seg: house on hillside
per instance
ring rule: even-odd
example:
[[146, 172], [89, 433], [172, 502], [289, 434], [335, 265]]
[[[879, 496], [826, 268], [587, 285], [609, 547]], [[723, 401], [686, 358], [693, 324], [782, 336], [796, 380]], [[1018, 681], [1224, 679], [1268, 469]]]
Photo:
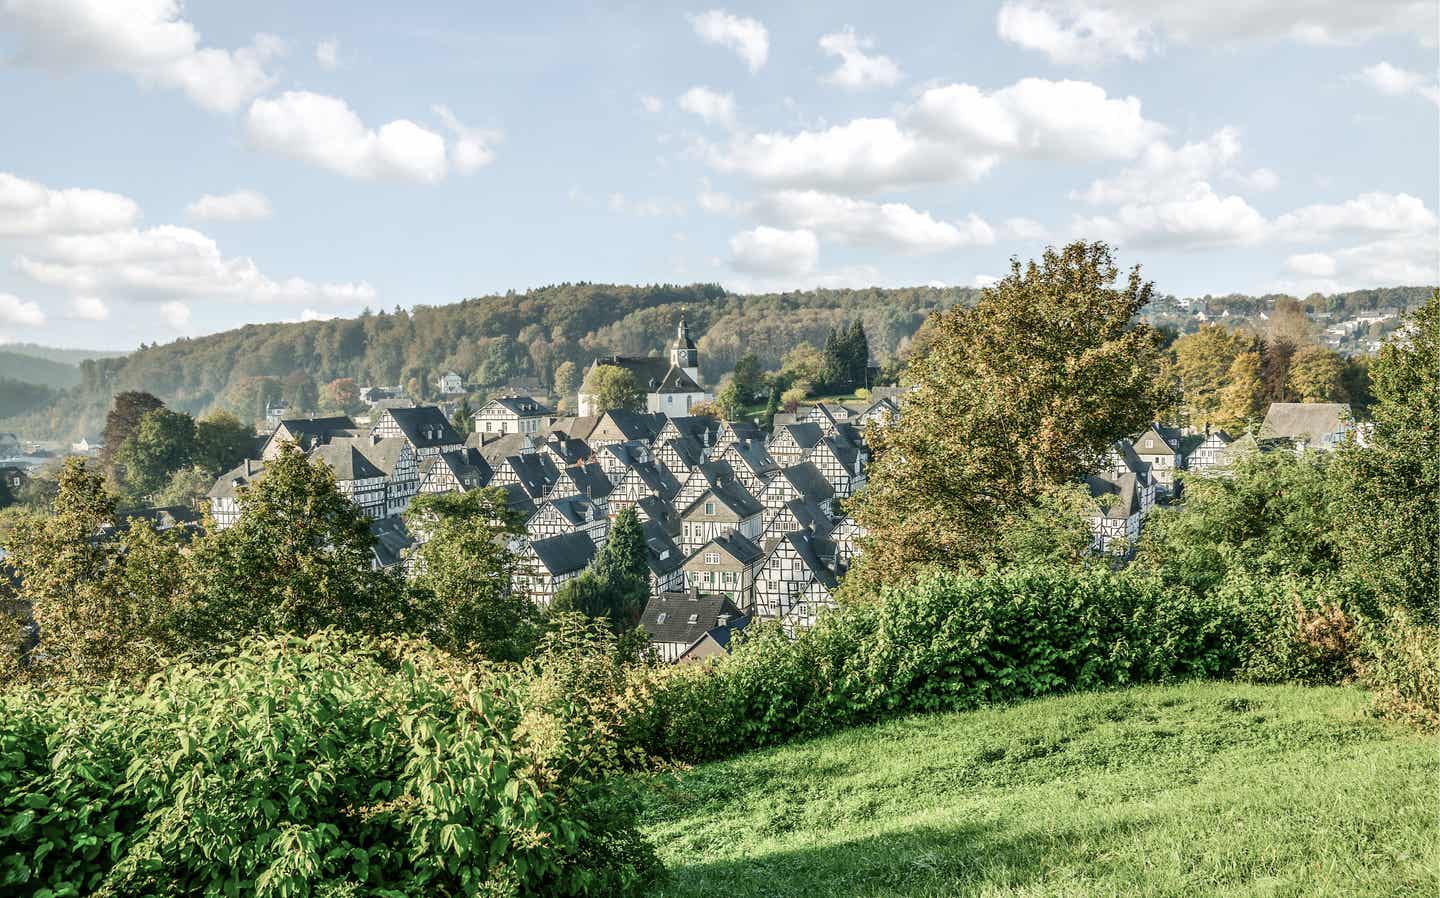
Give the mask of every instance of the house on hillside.
[[411, 445], [418, 459], [426, 459], [441, 453], [465, 448], [465, 442], [437, 406], [421, 406], [413, 408], [387, 408], [373, 427], [373, 432], [382, 437], [404, 437]]
[[666, 422], [664, 414], [637, 413], [619, 409], [613, 409], [604, 413], [586, 438], [589, 445], [597, 452], [606, 446], [618, 443], [641, 444], [648, 447], [653, 444]]
[[780, 466], [766, 449], [763, 440], [755, 439], [748, 439], [732, 442], [720, 457], [730, 464], [740, 482], [754, 495], [758, 496], [764, 489], [767, 484], [780, 470]]
[[[612, 356], [595, 359], [586, 370], [585, 382], [596, 367], [604, 365], [622, 368], [630, 373], [646, 396], [646, 407], [649, 412], [680, 416], [688, 415], [693, 405], [713, 400], [713, 395], [702, 386], [699, 367], [699, 352], [682, 317], [677, 327], [676, 336], [669, 349], [669, 356]], [[600, 414], [595, 394], [588, 392], [584, 381], [577, 395], [577, 408], [581, 417]]]
[[768, 447], [770, 453], [782, 467], [789, 467], [806, 460], [811, 450], [820, 442], [824, 435], [819, 425], [814, 422], [798, 422], [777, 426]]
[[1136, 474], [1128, 471], [1117, 476], [1110, 470], [1087, 477], [1085, 482], [1092, 502], [1090, 521], [1092, 536], [1091, 548], [1095, 551], [1105, 552], [1120, 543], [1131, 547], [1139, 537], [1144, 516], [1147, 509], [1142, 503], [1142, 487]]
[[766, 483], [765, 489], [757, 496], [771, 514], [776, 513], [794, 500], [803, 500], [819, 507], [828, 515], [834, 514], [833, 503], [835, 489], [813, 462], [804, 461], [782, 469]]
[[689, 555], [684, 564], [685, 585], [687, 589], [710, 595], [724, 595], [744, 612], [753, 607], [755, 574], [765, 559], [765, 552], [753, 541], [737, 532], [730, 532], [712, 539]]
[[777, 541], [756, 573], [754, 614], [757, 619], [781, 621], [790, 632], [811, 628], [821, 613], [835, 606], [833, 595], [843, 573], [836, 544], [828, 539], [803, 530], [785, 534]]
[[539, 607], [547, 607], [564, 584], [578, 576], [592, 561], [597, 551], [596, 544], [588, 533], [577, 531], [526, 542], [520, 552], [521, 568], [515, 575], [514, 590], [526, 595]]
[[362, 431], [349, 416], [325, 416], [317, 417], [284, 419], [279, 422], [261, 450], [261, 459], [267, 462], [279, 457], [282, 445], [292, 442], [301, 452], [308, 452], [317, 446], [338, 438], [359, 436]]
[[728, 653], [732, 635], [743, 629], [750, 621], [726, 597], [715, 595], [704, 595], [694, 592], [667, 592], [652, 597], [642, 614], [641, 625], [649, 638], [649, 644], [665, 662], [693, 661]]
[[231, 526], [237, 522], [241, 513], [239, 498], [240, 489], [251, 484], [263, 471], [265, 466], [263, 461], [250, 459], [246, 459], [234, 468], [220, 475], [215, 484], [207, 494], [212, 518], [218, 530]]
[[685, 555], [663, 521], [650, 519], [643, 522], [642, 526], [646, 547], [646, 559], [650, 574], [650, 593], [653, 597], [663, 592], [683, 589]]
[[513, 433], [538, 434], [552, 422], [555, 416], [555, 410], [528, 396], [506, 396], [493, 398], [472, 415], [475, 432], [506, 434]]
[[1186, 468], [1193, 473], [1203, 474], [1211, 471], [1216, 468], [1222, 451], [1235, 440], [1225, 430], [1215, 429], [1204, 435], [1203, 439], [1191, 453], [1186, 462]]
[[1328, 451], [1338, 446], [1353, 429], [1353, 416], [1349, 405], [1344, 403], [1271, 403], [1256, 439], [1262, 441], [1280, 439], [1290, 440], [1297, 451], [1311, 450]]
[[377, 570], [406, 570], [410, 567], [408, 553], [416, 544], [416, 540], [409, 532], [403, 518], [396, 516], [373, 520], [370, 525], [371, 532], [375, 539], [375, 544], [372, 549], [372, 569]]
[[336, 440], [316, 446], [309, 454], [310, 459], [322, 462], [333, 471], [338, 491], [352, 501], [368, 517], [373, 519], [387, 516], [387, 506], [386, 473], [373, 464], [361, 451], [354, 438]]
[[1135, 453], [1141, 461], [1148, 464], [1158, 492], [1168, 495], [1173, 495], [1176, 472], [1184, 466], [1181, 451], [1182, 436], [1178, 428], [1155, 423], [1131, 441]]
[[682, 547], [690, 551], [715, 538], [735, 531], [749, 540], [759, 540], [762, 531], [764, 506], [750, 494], [738, 480], [730, 479], [717, 482], [702, 493], [680, 512], [682, 523]]
[[598, 547], [604, 543], [609, 529], [609, 520], [593, 501], [579, 494], [545, 500], [525, 524], [526, 533], [532, 541], [568, 533], [581, 532], [587, 534]]
[[445, 373], [438, 378], [436, 384], [438, 393], [444, 396], [462, 394], [466, 392], [464, 378], [458, 373], [451, 371]]
[[806, 459], [812, 462], [831, 485], [837, 498], [847, 498], [862, 489], [866, 483], [865, 469], [869, 456], [867, 449], [838, 435], [832, 435], [824, 438], [810, 450]]
[[466, 492], [488, 486], [495, 475], [493, 469], [476, 448], [466, 448], [442, 453], [425, 460], [418, 468], [420, 478], [419, 493]]

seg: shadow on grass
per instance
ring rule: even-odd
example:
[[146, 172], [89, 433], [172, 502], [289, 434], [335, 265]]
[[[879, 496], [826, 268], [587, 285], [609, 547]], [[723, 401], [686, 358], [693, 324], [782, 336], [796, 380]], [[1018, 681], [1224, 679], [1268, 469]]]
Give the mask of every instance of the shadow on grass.
[[1151, 826], [1149, 821], [1134, 820], [1101, 827], [1016, 834], [979, 825], [928, 826], [794, 850], [783, 850], [691, 864], [669, 858], [669, 880], [652, 894], [657, 898], [688, 898], [694, 896], [789, 898], [793, 896], [833, 896], [837, 898], [929, 898], [1000, 893], [1020, 888], [1064, 869], [1084, 869], [1103, 877], [1110, 848]]

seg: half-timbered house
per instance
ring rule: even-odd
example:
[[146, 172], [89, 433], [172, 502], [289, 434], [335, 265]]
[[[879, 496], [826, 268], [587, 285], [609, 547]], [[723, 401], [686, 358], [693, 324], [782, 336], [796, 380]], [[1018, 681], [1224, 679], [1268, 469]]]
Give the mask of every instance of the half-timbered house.
[[765, 553], [754, 541], [736, 532], [730, 532], [710, 540], [688, 555], [684, 564], [685, 588], [706, 594], [726, 596], [744, 612], [754, 606], [754, 576], [765, 558]]
[[692, 592], [667, 592], [652, 597], [642, 614], [641, 624], [649, 639], [649, 644], [661, 659], [666, 662], [697, 661], [727, 652], [732, 633], [740, 631], [749, 621], [726, 597]]
[[596, 554], [597, 548], [590, 535], [584, 532], [572, 532], [557, 535], [538, 540], [526, 540], [520, 550], [520, 568], [513, 577], [516, 591], [526, 595], [539, 607], [547, 607], [564, 584], [578, 576], [589, 564]]

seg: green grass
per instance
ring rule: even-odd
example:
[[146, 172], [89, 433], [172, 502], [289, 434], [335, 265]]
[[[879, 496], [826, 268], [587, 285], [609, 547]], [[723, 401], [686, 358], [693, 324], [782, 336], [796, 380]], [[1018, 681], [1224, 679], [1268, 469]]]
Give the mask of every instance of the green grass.
[[786, 898], [790, 896], [1010, 896], [1432, 896], [1440, 894], [1436, 815], [1440, 740], [1367, 718], [1364, 694], [1353, 690], [1194, 684], [1077, 695], [964, 714], [918, 716], [704, 766], [657, 782], [646, 810], [645, 825], [672, 876], [656, 895]]

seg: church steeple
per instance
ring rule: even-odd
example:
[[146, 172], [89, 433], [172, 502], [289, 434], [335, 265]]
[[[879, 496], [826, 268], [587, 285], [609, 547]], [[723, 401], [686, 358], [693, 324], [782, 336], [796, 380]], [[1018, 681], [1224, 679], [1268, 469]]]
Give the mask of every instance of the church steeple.
[[698, 350], [690, 335], [689, 329], [682, 312], [677, 328], [675, 339], [670, 348], [670, 358], [672, 366], [681, 368], [694, 380], [699, 384]]

